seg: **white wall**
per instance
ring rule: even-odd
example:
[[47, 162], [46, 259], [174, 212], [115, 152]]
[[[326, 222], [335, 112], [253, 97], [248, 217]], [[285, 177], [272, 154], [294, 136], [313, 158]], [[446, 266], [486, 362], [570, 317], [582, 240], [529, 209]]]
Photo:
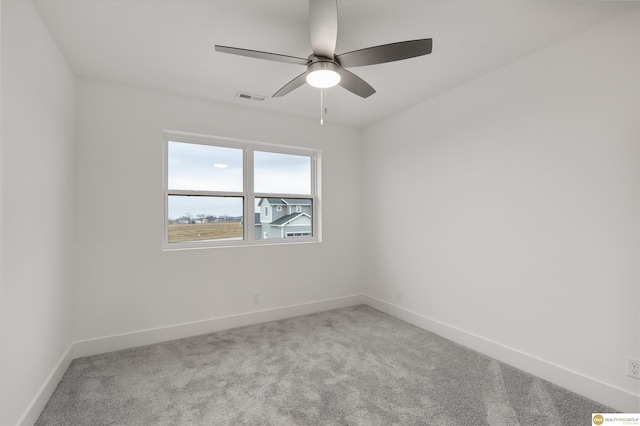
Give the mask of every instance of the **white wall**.
[[[367, 290], [377, 305], [427, 325], [457, 340], [490, 353], [622, 410], [638, 412], [638, 381], [625, 376], [625, 354], [639, 357], [640, 323], [638, 304], [640, 297], [640, 161], [639, 143], [640, 101], [640, 16], [637, 10], [485, 76], [370, 127], [364, 133], [364, 242]], [[396, 289], [402, 292], [402, 301], [396, 299]]]
[[64, 371], [69, 361], [73, 325], [73, 244], [74, 164], [73, 160], [74, 120], [74, 77], [30, 2], [12, 2], [2, 1], [2, 95], [2, 116], [0, 174], [0, 382], [0, 425], [15, 425], [23, 416], [27, 423], [34, 420], [52, 388], [45, 387], [52, 372]]
[[[88, 342], [114, 336], [141, 331], [268, 310], [342, 299], [367, 291], [382, 308], [398, 306], [397, 314], [425, 318], [459, 340], [482, 349], [524, 368], [537, 366], [513, 354], [556, 367], [532, 372], [542, 375], [559, 370], [605, 386], [582, 389], [584, 394], [616, 406], [601, 389], [638, 395], [638, 382], [624, 376], [624, 354], [639, 356], [638, 301], [640, 234], [638, 125], [639, 97], [638, 12], [627, 15], [509, 66], [369, 128], [361, 136], [358, 130], [278, 115], [83, 78], [77, 83], [29, 2], [2, 2], [2, 144], [0, 148], [0, 345], [0, 425], [29, 422], [69, 360], [71, 341]], [[162, 128], [317, 148], [323, 152], [323, 244], [162, 252]], [[251, 293], [260, 291], [262, 304], [252, 305]], [[616, 408], [635, 412], [626, 400]], [[567, 387], [583, 382], [557, 379]], [[402, 301], [395, 300], [396, 290], [402, 290]], [[74, 89], [76, 96], [74, 136]]]
[[[315, 121], [264, 113], [256, 109], [240, 108], [158, 92], [81, 78], [77, 87], [77, 168], [76, 187], [77, 283], [76, 340], [81, 341], [251, 312], [344, 297], [362, 293], [360, 243], [361, 181], [360, 132], [354, 129], [329, 124], [322, 127]], [[163, 224], [162, 157], [164, 139], [161, 130], [168, 129], [273, 143], [322, 149], [323, 194], [323, 243], [162, 252], [161, 248]], [[258, 291], [261, 295], [261, 304], [252, 304], [252, 293]]]

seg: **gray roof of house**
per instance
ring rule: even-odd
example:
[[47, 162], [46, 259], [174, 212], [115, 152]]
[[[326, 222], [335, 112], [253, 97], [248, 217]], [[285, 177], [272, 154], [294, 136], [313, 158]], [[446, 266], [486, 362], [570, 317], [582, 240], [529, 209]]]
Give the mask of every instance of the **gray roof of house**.
[[288, 205], [293, 205], [310, 206], [311, 204], [311, 199], [294, 199], [286, 198], [281, 200], [287, 204]]
[[272, 205], [293, 205], [306, 206], [310, 206], [312, 202], [311, 199], [303, 199], [283, 198], [279, 198], [267, 197], [266, 200]]
[[269, 203], [273, 205], [285, 205], [285, 203], [283, 199], [279, 198], [272, 198], [268, 197], [266, 198]]
[[306, 213], [300, 212], [298, 213], [294, 213], [287, 215], [284, 216], [270, 223], [270, 225], [277, 225], [275, 226], [283, 225], [297, 218], [298, 217], [303, 215], [308, 216]]

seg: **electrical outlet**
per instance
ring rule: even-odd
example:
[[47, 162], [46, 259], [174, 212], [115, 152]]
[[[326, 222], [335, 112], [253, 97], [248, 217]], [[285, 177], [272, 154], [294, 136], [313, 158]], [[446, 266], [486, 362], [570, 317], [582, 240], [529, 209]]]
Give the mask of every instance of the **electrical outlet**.
[[256, 292], [257, 293], [253, 293], [253, 303], [255, 304], [260, 303], [260, 293]]
[[627, 375], [633, 378], [638, 379], [640, 380], [640, 360], [632, 358], [627, 356], [626, 359], [626, 365]]

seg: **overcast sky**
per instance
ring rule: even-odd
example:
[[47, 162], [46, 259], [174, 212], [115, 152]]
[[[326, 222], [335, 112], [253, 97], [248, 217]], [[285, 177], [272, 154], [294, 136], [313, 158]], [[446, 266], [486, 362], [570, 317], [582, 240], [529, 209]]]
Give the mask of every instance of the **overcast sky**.
[[[242, 149], [173, 142], [169, 142], [168, 153], [168, 189], [214, 191], [242, 191], [242, 153]], [[254, 157], [254, 182], [256, 192], [298, 194], [309, 195], [311, 186], [310, 157], [257, 151]], [[242, 198], [232, 197], [201, 197], [169, 196], [169, 219], [176, 219], [188, 213], [195, 217], [199, 214], [218, 216], [223, 215], [242, 216]]]

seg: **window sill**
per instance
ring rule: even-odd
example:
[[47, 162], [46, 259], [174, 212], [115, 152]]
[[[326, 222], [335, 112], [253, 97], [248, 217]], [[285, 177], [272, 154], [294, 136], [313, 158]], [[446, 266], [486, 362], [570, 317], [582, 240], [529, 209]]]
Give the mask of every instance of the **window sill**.
[[166, 252], [175, 251], [195, 250], [210, 249], [231, 248], [246, 247], [275, 246], [322, 243], [322, 241], [317, 238], [303, 238], [293, 241], [289, 239], [285, 241], [277, 240], [263, 240], [250, 242], [242, 241], [233, 242], [229, 241], [219, 242], [213, 243], [209, 241], [201, 244], [195, 243], [182, 243], [164, 244], [161, 250]]

